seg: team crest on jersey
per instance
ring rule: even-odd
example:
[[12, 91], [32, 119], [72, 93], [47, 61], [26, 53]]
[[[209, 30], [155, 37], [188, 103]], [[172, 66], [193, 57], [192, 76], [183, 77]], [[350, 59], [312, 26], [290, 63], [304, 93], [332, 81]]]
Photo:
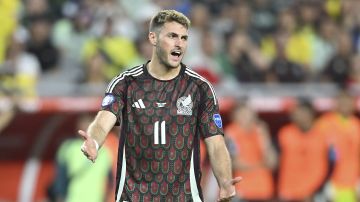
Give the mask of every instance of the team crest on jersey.
[[213, 117], [213, 119], [215, 123], [218, 128], [222, 128], [222, 120], [220, 114], [214, 114]]
[[111, 104], [115, 101], [115, 97], [111, 94], [109, 94], [105, 96], [102, 101], [102, 106], [105, 107]]
[[191, 98], [191, 97], [190, 93], [186, 98], [186, 96], [180, 97], [177, 101], [176, 106], [177, 104], [177, 114], [180, 115], [186, 115], [190, 116], [192, 115], [192, 111], [193, 105]]

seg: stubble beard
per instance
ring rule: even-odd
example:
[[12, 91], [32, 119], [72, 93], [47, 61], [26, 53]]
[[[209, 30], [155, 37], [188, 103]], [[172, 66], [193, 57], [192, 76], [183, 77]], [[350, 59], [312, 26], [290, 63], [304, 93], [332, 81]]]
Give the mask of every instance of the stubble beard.
[[170, 64], [167, 58], [167, 54], [165, 50], [158, 45], [156, 47], [156, 55], [159, 60], [159, 63], [163, 65], [168, 69], [174, 69], [178, 67], [178, 65], [173, 66], [175, 65]]

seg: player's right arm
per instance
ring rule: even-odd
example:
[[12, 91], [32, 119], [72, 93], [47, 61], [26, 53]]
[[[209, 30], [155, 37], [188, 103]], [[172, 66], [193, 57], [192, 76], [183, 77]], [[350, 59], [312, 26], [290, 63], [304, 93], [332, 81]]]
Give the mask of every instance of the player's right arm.
[[106, 138], [107, 135], [114, 126], [117, 120], [116, 116], [111, 112], [103, 110], [99, 111], [92, 123], [89, 126], [86, 132], [81, 130], [78, 131], [79, 135], [84, 139], [84, 142], [81, 148], [81, 150], [88, 159], [94, 162], [97, 156], [98, 150], [104, 142]]
[[[122, 117], [122, 112], [125, 102], [124, 103], [126, 92], [127, 86], [125, 81], [125, 77], [127, 70], [125, 72], [113, 78], [106, 89], [105, 96], [102, 101], [101, 106], [102, 110], [98, 112], [97, 116], [89, 126], [86, 132], [80, 130], [79, 133], [84, 140], [83, 146], [81, 148], [85, 156], [90, 160], [94, 162], [97, 156], [98, 150], [104, 142], [107, 135], [110, 131], [115, 125], [120, 125]], [[142, 67], [138, 67], [139, 70]]]

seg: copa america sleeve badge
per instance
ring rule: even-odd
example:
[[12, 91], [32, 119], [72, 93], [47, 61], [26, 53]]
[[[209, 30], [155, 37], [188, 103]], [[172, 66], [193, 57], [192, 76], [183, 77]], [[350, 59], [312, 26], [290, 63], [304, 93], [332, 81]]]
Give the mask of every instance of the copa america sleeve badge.
[[214, 114], [213, 117], [214, 122], [218, 128], [222, 128], [222, 120], [220, 114]]
[[115, 99], [114, 95], [110, 94], [108, 94], [103, 98], [102, 103], [102, 107], [104, 107], [108, 106], [113, 103], [114, 103]]

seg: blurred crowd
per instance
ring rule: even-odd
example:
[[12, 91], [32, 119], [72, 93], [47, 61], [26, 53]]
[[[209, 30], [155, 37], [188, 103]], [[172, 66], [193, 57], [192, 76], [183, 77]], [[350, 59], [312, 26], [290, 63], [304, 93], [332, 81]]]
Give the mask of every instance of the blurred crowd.
[[[322, 113], [317, 113], [310, 100], [304, 98], [298, 99], [296, 103], [288, 113], [287, 122], [281, 125], [279, 129], [274, 132], [269, 130], [269, 125], [245, 102], [241, 102], [235, 106], [229, 123], [225, 127], [226, 140], [232, 160], [233, 172], [234, 176], [243, 176], [243, 182], [236, 185], [237, 197], [234, 201], [263, 202], [277, 201], [284, 202], [355, 202], [360, 201], [359, 183], [360, 155], [360, 120], [356, 114], [354, 98], [347, 92], [342, 90], [335, 96], [335, 109]], [[207, 201], [215, 201], [214, 197]]]
[[[215, 85], [228, 81], [233, 85], [248, 83], [275, 84], [330, 83], [346, 88], [360, 83], [360, 1], [354, 0], [172, 0], [0, 0], [0, 96], [32, 98], [45, 94], [56, 95], [102, 95], [109, 80], [126, 69], [145, 62], [150, 58], [152, 47], [147, 41], [148, 25], [152, 16], [161, 9], [175, 9], [184, 13], [191, 19], [192, 25], [189, 31], [189, 46], [183, 62], [200, 73]], [[358, 201], [359, 181], [360, 128], [354, 105], [353, 97], [341, 90], [335, 100], [337, 104], [335, 110], [319, 115], [308, 101], [300, 100], [289, 114], [289, 123], [271, 135], [267, 125], [245, 102], [237, 105], [226, 128], [227, 142], [233, 161], [234, 174], [243, 176], [247, 180], [237, 186], [239, 200], [254, 201], [269, 201], [278, 198], [283, 201], [326, 201], [347, 202]], [[10, 113], [0, 116], [0, 130], [14, 116]], [[59, 165], [72, 160], [60, 150], [58, 155]], [[212, 183], [208, 183], [204, 192], [209, 199], [214, 192], [211, 187]]]
[[[190, 32], [188, 52], [183, 61], [216, 85], [223, 81], [231, 81], [234, 86], [240, 83], [302, 83], [306, 82], [319, 83], [333, 83], [345, 86], [359, 83], [360, 77], [360, 57], [358, 53], [360, 46], [360, 2], [355, 0], [252, 0], [137, 0], [133, 1], [117, 0], [14, 0], [0, 2], [0, 64], [1, 94], [14, 93], [31, 97], [49, 91], [51, 95], [73, 95], [79, 92], [88, 96], [102, 91], [109, 79], [126, 69], [148, 60], [151, 53], [151, 47], [147, 41], [148, 23], [152, 15], [161, 9], [176, 9], [186, 14], [192, 21]], [[81, 84], [86, 84], [87, 88], [82, 90]], [[61, 84], [61, 88], [53, 89]]]

